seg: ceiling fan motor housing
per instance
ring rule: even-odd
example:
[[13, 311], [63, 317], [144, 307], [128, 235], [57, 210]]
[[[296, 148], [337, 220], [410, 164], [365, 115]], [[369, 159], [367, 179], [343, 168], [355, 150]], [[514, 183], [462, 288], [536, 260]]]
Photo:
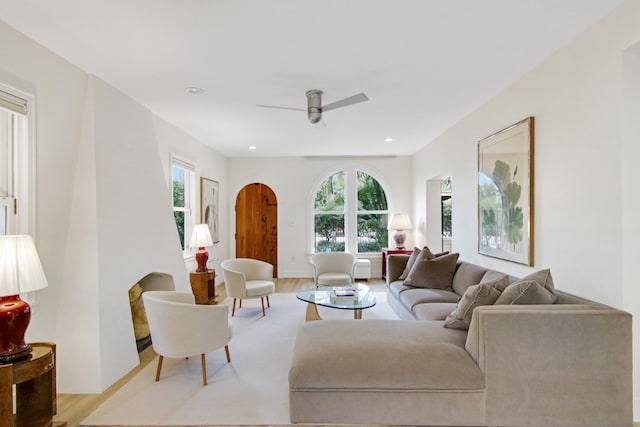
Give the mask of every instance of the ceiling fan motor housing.
[[322, 117], [321, 99], [322, 91], [320, 90], [310, 90], [306, 92], [308, 104], [307, 112], [309, 121], [314, 124], [319, 122]]

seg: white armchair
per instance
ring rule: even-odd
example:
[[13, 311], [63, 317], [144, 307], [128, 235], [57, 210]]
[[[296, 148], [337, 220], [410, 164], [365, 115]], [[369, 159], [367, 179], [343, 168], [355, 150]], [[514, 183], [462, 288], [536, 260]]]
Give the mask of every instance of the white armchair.
[[177, 358], [185, 358], [201, 354], [203, 385], [207, 385], [205, 354], [220, 348], [225, 347], [227, 362], [230, 362], [228, 343], [231, 339], [232, 331], [228, 305], [196, 305], [193, 294], [173, 291], [147, 291], [142, 294], [143, 302], [148, 320], [153, 349], [159, 356], [155, 380], [159, 381], [162, 364], [164, 357]]
[[238, 258], [222, 261], [221, 266], [223, 273], [226, 292], [228, 297], [233, 298], [232, 315], [235, 316], [236, 299], [240, 300], [239, 308], [242, 308], [242, 299], [261, 298], [263, 317], [265, 313], [264, 300], [266, 297], [267, 307], [270, 307], [269, 295], [275, 292], [275, 284], [273, 278], [273, 265], [263, 261], [247, 258]]
[[355, 267], [357, 263], [357, 257], [351, 253], [341, 252], [320, 252], [311, 256], [309, 261], [314, 266], [314, 282], [316, 286], [325, 285], [342, 285], [349, 284], [354, 282]]

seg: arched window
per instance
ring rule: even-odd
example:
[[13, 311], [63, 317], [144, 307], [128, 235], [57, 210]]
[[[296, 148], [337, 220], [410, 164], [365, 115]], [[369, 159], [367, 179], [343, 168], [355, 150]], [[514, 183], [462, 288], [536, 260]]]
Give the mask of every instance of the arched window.
[[381, 252], [382, 247], [388, 247], [388, 237], [387, 224], [389, 212], [386, 194], [383, 188], [377, 179], [365, 172], [353, 169], [340, 171], [335, 173], [324, 180], [315, 194], [313, 210], [314, 214], [314, 252], [349, 252], [362, 253]]

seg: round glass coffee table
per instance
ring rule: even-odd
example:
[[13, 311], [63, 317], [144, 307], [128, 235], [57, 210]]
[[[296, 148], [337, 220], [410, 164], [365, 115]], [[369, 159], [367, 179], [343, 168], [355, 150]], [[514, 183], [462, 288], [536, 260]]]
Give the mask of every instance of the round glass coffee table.
[[[322, 320], [318, 312], [317, 307], [319, 305], [330, 308], [346, 310], [352, 310], [354, 314], [354, 319], [362, 319], [362, 309], [370, 308], [376, 305], [376, 299], [374, 294], [367, 285], [356, 283], [340, 286], [321, 286], [317, 288], [313, 288], [300, 291], [296, 294], [297, 298], [308, 303], [306, 314], [306, 321]], [[331, 296], [333, 288], [342, 288], [346, 286], [354, 287], [356, 294], [355, 298], [351, 299], [333, 299]]]

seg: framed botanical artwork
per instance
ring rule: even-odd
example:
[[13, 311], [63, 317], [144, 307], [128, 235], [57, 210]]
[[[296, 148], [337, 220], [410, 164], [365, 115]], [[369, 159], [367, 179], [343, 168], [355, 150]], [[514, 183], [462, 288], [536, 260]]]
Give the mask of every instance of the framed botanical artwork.
[[202, 177], [200, 178], [200, 205], [201, 209], [200, 222], [208, 224], [213, 242], [215, 243], [219, 242], [219, 182]]
[[478, 141], [478, 252], [481, 254], [533, 266], [533, 179], [534, 117], [530, 117]]

